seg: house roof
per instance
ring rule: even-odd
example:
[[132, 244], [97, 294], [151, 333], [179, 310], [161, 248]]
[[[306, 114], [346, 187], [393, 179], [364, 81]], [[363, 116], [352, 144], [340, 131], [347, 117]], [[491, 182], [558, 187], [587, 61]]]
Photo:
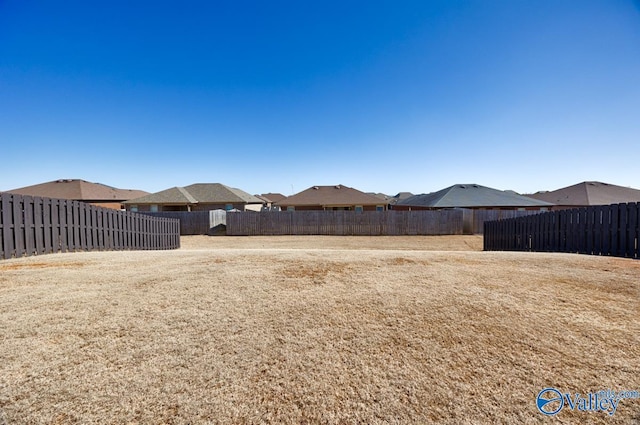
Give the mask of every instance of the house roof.
[[286, 196], [280, 193], [266, 193], [258, 196], [259, 195], [255, 195], [262, 199], [263, 199], [268, 202], [277, 203], [281, 200], [286, 198]]
[[476, 207], [542, 207], [551, 206], [552, 204], [544, 201], [533, 199], [507, 191], [503, 191], [475, 184], [457, 184], [436, 192], [425, 194], [415, 195], [398, 202], [397, 205], [443, 208], [467, 207], [471, 208]]
[[572, 206], [606, 205], [619, 203], [640, 202], [640, 190], [611, 184], [594, 181], [586, 181], [577, 184], [552, 191], [546, 192], [539, 192], [528, 196], [535, 199], [550, 202], [559, 205]]
[[208, 204], [225, 204], [230, 203], [263, 204], [264, 201], [239, 189], [230, 187], [219, 183], [198, 183], [183, 187], [175, 187], [127, 201], [126, 204], [195, 204], [199, 203]]
[[391, 196], [383, 193], [379, 193], [367, 192], [367, 193], [380, 199], [386, 201], [386, 203], [395, 205], [399, 201], [403, 199], [410, 198], [408, 197], [413, 196], [413, 194], [409, 192], [400, 192], [394, 196]]
[[366, 194], [377, 197], [379, 199], [386, 200], [390, 198], [390, 196], [386, 194], [379, 192], [381, 193], [371, 192], [366, 192]]
[[119, 189], [99, 183], [94, 183], [79, 179], [60, 179], [57, 180], [7, 191], [7, 192], [20, 195], [44, 197], [58, 199], [65, 199], [92, 202], [93, 201], [106, 201], [119, 202], [147, 195], [149, 193], [141, 190]]
[[334, 186], [313, 186], [303, 191], [283, 199], [277, 203], [282, 206], [313, 206], [317, 205], [326, 206], [382, 205], [387, 203], [373, 195], [367, 194], [356, 189], [339, 184]]

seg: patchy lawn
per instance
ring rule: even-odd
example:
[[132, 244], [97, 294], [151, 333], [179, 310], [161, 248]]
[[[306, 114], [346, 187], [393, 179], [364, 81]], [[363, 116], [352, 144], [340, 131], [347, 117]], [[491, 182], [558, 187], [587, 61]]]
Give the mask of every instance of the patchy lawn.
[[[174, 251], [73, 253], [0, 261], [0, 423], [210, 423], [546, 423], [550, 420], [536, 410], [537, 393], [547, 386], [582, 394], [603, 389], [640, 390], [640, 261], [564, 254], [481, 252], [482, 237], [182, 237], [182, 249]], [[563, 409], [553, 420], [562, 423], [640, 423], [640, 399], [621, 401], [614, 416]]]

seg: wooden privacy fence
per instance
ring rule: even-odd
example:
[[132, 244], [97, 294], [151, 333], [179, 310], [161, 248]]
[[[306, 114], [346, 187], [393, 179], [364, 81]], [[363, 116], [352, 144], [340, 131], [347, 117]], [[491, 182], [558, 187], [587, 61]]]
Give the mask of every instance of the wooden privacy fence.
[[148, 212], [141, 212], [141, 214], [157, 217], [171, 218], [180, 220], [180, 235], [204, 235], [211, 234], [218, 225], [226, 225], [226, 211], [219, 209], [218, 210], [200, 211]]
[[639, 244], [640, 234], [640, 203], [628, 203], [554, 211], [531, 216], [486, 222], [484, 232], [484, 250], [531, 251], [561, 252], [599, 255], [607, 255], [631, 258], [640, 258]]
[[166, 218], [158, 218], [103, 208], [76, 201], [23, 196], [3, 192], [0, 196], [0, 258], [7, 258], [71, 251], [110, 250], [156, 250], [180, 248], [179, 221]]
[[[487, 221], [503, 220], [502, 219], [526, 216], [531, 215], [540, 214], [542, 211], [534, 210], [526, 211], [512, 210], [498, 210], [494, 209], [484, 210], [472, 210], [472, 222], [469, 226], [472, 234], [482, 234], [484, 231], [484, 223]], [[465, 222], [465, 227], [468, 225]]]
[[462, 234], [463, 224], [463, 214], [461, 210], [441, 210], [437, 211], [366, 211], [362, 212], [348, 211], [291, 211], [235, 212], [227, 214], [227, 235], [237, 236], [252, 235], [401, 235], [443, 235]]

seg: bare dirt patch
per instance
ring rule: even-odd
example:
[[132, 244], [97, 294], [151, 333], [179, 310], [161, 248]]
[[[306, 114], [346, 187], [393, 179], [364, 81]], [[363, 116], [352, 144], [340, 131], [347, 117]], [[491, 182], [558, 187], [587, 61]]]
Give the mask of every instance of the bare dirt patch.
[[376, 250], [462, 251], [481, 251], [483, 246], [482, 236], [476, 235], [466, 235], [464, 236], [374, 236], [370, 237], [364, 236], [276, 236], [266, 237], [258, 236], [246, 237], [242, 236], [226, 237], [193, 236], [181, 237], [181, 243], [182, 249], [319, 249]]
[[78, 262], [60, 262], [56, 263], [44, 262], [28, 262], [24, 263], [20, 262], [18, 263], [4, 264], [0, 264], [0, 272], [3, 271], [25, 269], [30, 269], [49, 268], [56, 267], [60, 268], [75, 267], [83, 267], [86, 263]]
[[[347, 242], [336, 238], [270, 242], [246, 237], [225, 248], [223, 238], [185, 239], [181, 250], [156, 252], [108, 252], [63, 254], [2, 261], [0, 275], [0, 412], [8, 423], [447, 423], [548, 423], [535, 407], [535, 397], [542, 388], [553, 386], [568, 392], [640, 389], [640, 262], [630, 260], [561, 254], [497, 253], [443, 250], [446, 240], [394, 241], [391, 249], [382, 249], [380, 240], [365, 238]], [[640, 421], [640, 400], [622, 400], [615, 415], [562, 411], [554, 420], [561, 423], [632, 423]], [[25, 264], [50, 264], [59, 266], [28, 268]], [[452, 246], [466, 243], [453, 237]], [[58, 267], [66, 263], [83, 267]]]

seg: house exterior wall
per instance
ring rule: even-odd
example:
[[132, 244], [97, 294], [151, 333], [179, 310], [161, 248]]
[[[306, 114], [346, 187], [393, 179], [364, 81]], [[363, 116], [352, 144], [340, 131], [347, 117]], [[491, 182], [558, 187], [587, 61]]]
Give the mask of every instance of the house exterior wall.
[[[515, 210], [528, 211], [548, 211], [552, 209], [551, 207], [536, 206], [534, 207], [455, 207], [456, 208], [463, 208], [473, 210], [500, 210], [511, 211]], [[454, 207], [438, 208], [421, 206], [394, 205], [391, 209], [401, 211], [414, 211], [429, 210], [450, 209]]]
[[[212, 203], [208, 204], [195, 204], [190, 206], [190, 211], [207, 211], [219, 209], [226, 210], [230, 205], [230, 209], [236, 209], [242, 211], [248, 210], [246, 209], [247, 204], [241, 203]], [[157, 204], [157, 212], [162, 212], [189, 211], [189, 207], [185, 204], [181, 205], [173, 205]], [[151, 212], [151, 208], [152, 204], [140, 204], [136, 205], [126, 204], [126, 210], [131, 211], [131, 207], [137, 206], [137, 212]], [[260, 212], [261, 204], [255, 204], [256, 208], [255, 210]]]
[[[122, 204], [119, 202], [86, 202], [88, 203], [95, 206], [117, 210], [122, 210]], [[82, 201], [85, 202], [87, 201]]]
[[[188, 211], [187, 205], [168, 205], [158, 204], [157, 207], [158, 207], [157, 212], [176, 211]], [[151, 212], [151, 208], [152, 204], [126, 204], [124, 208], [128, 211], [132, 211], [132, 208], [137, 208], [136, 212]]]
[[[192, 207], [192, 211], [207, 211], [219, 209], [225, 210], [230, 209], [236, 209], [241, 211], [245, 211], [246, 204], [242, 203], [212, 203], [210, 204], [197, 204]], [[230, 206], [232, 208], [226, 208]]]
[[[281, 209], [285, 212], [289, 206], [293, 207], [297, 211], [303, 211], [342, 210], [346, 210], [355, 211], [357, 205], [337, 206], [309, 205], [303, 205], [299, 206], [293, 205], [281, 205]], [[377, 211], [378, 206], [374, 205], [363, 205], [362, 208], [363, 211]], [[386, 211], [386, 206], [381, 204], [380, 206]]]

